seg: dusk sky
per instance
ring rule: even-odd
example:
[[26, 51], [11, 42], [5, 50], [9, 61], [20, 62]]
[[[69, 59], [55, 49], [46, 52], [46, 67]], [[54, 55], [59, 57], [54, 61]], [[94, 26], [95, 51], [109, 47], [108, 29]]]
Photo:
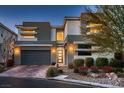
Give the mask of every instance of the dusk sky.
[[0, 22], [2, 23], [14, 31], [17, 32], [17, 28], [16, 30], [15, 25], [23, 24], [21, 23], [24, 21], [46, 21], [51, 23], [49, 24], [55, 25], [59, 25], [63, 24], [64, 18], [64, 16], [80, 16], [81, 11], [82, 12], [85, 12], [85, 7], [90, 7], [92, 8], [93, 6], [74, 5], [72, 6], [73, 5], [63, 6], [60, 5], [54, 6], [55, 5], [51, 6], [46, 6], [40, 5], [42, 6], [0, 6]]

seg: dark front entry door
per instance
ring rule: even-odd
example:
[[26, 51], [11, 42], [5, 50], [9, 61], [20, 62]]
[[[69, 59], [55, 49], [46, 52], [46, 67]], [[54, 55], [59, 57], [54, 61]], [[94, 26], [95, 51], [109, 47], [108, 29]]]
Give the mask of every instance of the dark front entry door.
[[50, 57], [51, 59], [50, 51], [48, 50], [22, 50], [21, 53], [21, 64], [24, 65], [49, 65], [50, 63]]

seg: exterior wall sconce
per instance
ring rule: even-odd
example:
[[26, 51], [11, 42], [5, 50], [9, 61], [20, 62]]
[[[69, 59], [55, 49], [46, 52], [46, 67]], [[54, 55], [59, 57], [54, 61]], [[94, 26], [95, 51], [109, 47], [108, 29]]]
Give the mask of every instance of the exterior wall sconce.
[[77, 47], [73, 44], [68, 44], [68, 50], [70, 53], [74, 53], [76, 48]]
[[51, 49], [51, 53], [54, 54], [56, 53], [56, 47], [52, 47]]
[[14, 50], [14, 54], [17, 55], [21, 54], [20, 53], [20, 48], [18, 47], [17, 46]]

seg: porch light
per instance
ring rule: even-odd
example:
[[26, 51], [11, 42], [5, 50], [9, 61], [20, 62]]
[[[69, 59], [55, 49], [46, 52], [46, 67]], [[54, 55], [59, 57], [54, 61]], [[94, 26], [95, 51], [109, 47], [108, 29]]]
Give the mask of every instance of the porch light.
[[54, 46], [52, 49], [51, 47], [51, 52], [54, 53], [56, 53], [56, 48]]
[[73, 44], [68, 44], [68, 51], [72, 53], [75, 51], [75, 45]]
[[16, 55], [20, 54], [20, 48], [18, 47], [17, 46], [14, 50], [14, 54]]

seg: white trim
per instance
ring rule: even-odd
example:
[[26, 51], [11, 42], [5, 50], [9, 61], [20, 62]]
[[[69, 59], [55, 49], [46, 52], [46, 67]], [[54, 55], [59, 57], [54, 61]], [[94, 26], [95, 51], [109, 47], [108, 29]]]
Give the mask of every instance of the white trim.
[[86, 42], [82, 41], [74, 41], [74, 44], [89, 44], [91, 42], [88, 41], [84, 41]]
[[15, 45], [18, 46], [52, 46], [52, 44], [17, 44], [19, 45]]

